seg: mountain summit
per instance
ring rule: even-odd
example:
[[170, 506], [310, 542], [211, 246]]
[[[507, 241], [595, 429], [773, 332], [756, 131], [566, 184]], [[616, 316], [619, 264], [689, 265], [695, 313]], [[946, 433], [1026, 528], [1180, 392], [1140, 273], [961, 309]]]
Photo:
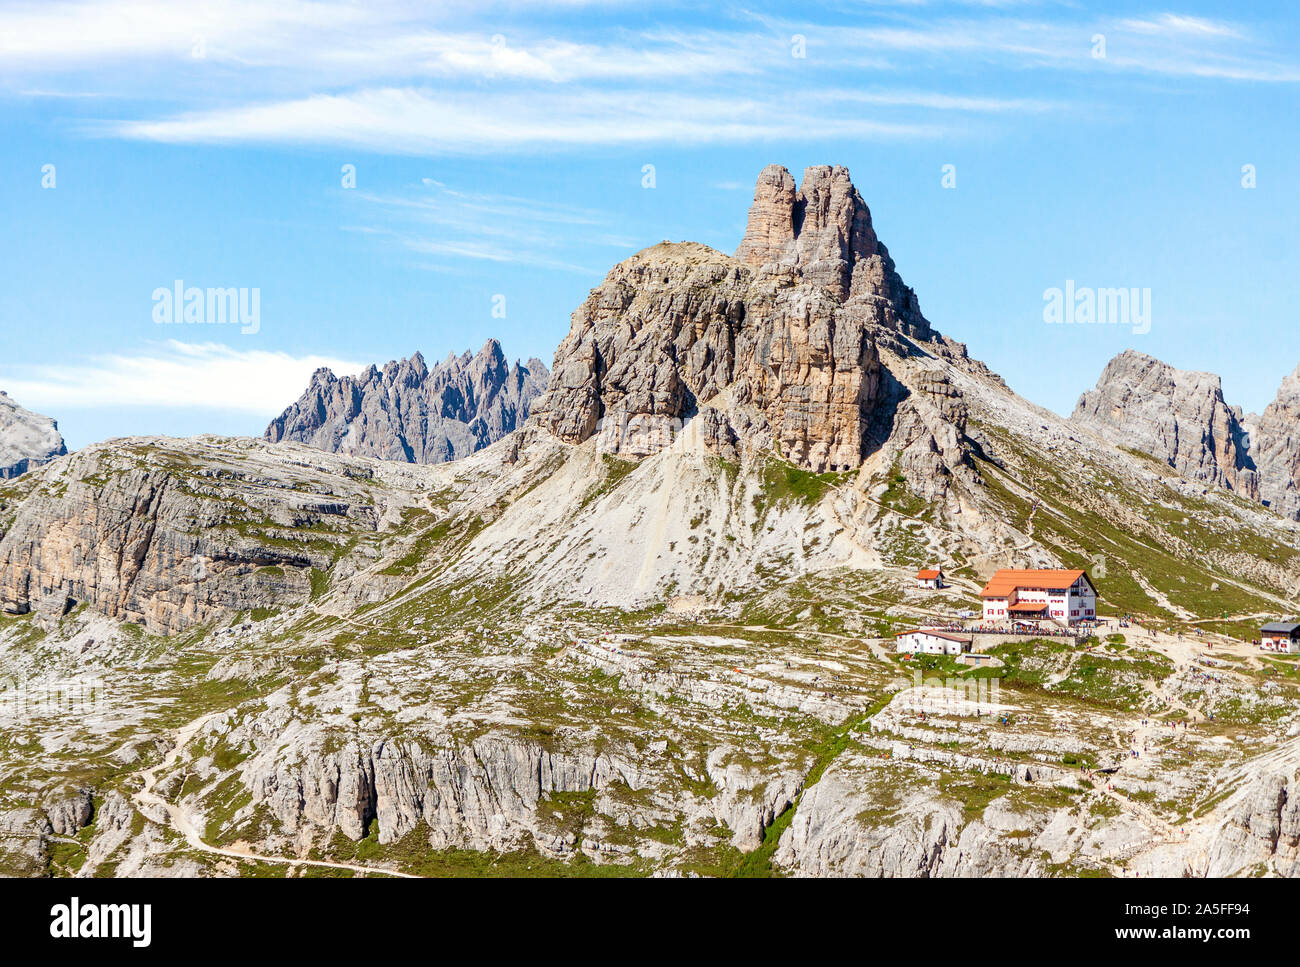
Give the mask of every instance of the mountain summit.
[[1212, 373], [1180, 370], [1140, 352], [1127, 350], [1108, 361], [1095, 388], [1082, 394], [1070, 420], [1118, 445], [1153, 455], [1192, 481], [1234, 490], [1289, 519], [1300, 519], [1300, 381], [1300, 368], [1284, 379], [1273, 402], [1259, 415], [1243, 415], [1241, 408], [1224, 402], [1220, 377]]
[[1095, 388], [1082, 394], [1070, 419], [1103, 436], [1156, 457], [1191, 479], [1236, 490], [1253, 499], [1258, 497], [1260, 480], [1248, 451], [1248, 439], [1240, 409], [1231, 407], [1224, 400], [1219, 376], [1209, 373], [1176, 369], [1148, 355], [1128, 349], [1108, 362]]
[[882, 369], [879, 345], [897, 345], [900, 337], [936, 341], [939, 352], [965, 352], [934, 334], [873, 228], [869, 211], [843, 166], [811, 166], [798, 190], [786, 168], [770, 164], [759, 176], [746, 234], [734, 257], [696, 243], [661, 243], [618, 264], [573, 316], [571, 330], [556, 352], [551, 390], [534, 405], [535, 423], [566, 442], [578, 444], [598, 434], [609, 452], [643, 458], [671, 444], [676, 427], [698, 417], [709, 450], [733, 458], [742, 450], [769, 451], [814, 472], [856, 470], [876, 443], [891, 435], [889, 426], [901, 397], [896, 379]]
[[1255, 423], [1256, 431], [1252, 437], [1252, 451], [1260, 470], [1260, 497], [1279, 514], [1292, 519], [1300, 519], [1300, 366], [1282, 381], [1274, 402], [1269, 404]]
[[389, 362], [381, 370], [372, 365], [357, 377], [337, 377], [327, 368], [318, 369], [303, 396], [268, 426], [263, 437], [272, 442], [295, 440], [331, 452], [424, 464], [458, 459], [484, 447], [511, 432], [527, 417], [532, 399], [544, 388], [550, 372], [539, 360], [509, 365], [498, 341], [490, 338], [477, 354], [450, 355], [430, 369], [418, 351], [407, 360]]
[[741, 262], [766, 274], [789, 274], [800, 280], [823, 288], [841, 302], [858, 296], [884, 300], [894, 326], [923, 338], [928, 334], [928, 325], [920, 312], [915, 293], [901, 281], [885, 246], [880, 243], [873, 228], [870, 212], [844, 166], [819, 165], [807, 168], [798, 191], [788, 170], [776, 164], [765, 167], [758, 177], [746, 233], [734, 256]]

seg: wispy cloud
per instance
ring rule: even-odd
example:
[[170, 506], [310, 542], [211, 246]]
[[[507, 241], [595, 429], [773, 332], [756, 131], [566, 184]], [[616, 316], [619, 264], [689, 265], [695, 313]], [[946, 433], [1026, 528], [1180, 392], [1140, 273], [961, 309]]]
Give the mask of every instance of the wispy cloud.
[[172, 143], [292, 143], [331, 144], [376, 151], [426, 155], [474, 154], [495, 150], [563, 148], [667, 142], [701, 144], [790, 138], [857, 138], [873, 140], [940, 136], [945, 130], [938, 124], [885, 121], [846, 114], [809, 116], [792, 97], [776, 102], [716, 96], [593, 93], [532, 96], [482, 94], [449, 98], [429, 89], [384, 88], [191, 114], [155, 121], [126, 121], [99, 129], [125, 138]]
[[1191, 16], [1186, 16], [1170, 13], [1165, 13], [1150, 19], [1130, 18], [1120, 21], [1120, 26], [1125, 30], [1137, 33], [1156, 34], [1175, 36], [1230, 37], [1234, 38], [1243, 36], [1240, 28], [1227, 23]]
[[[942, 19], [867, 26], [838, 25], [810, 29], [809, 40], [849, 58], [851, 49], [870, 59], [901, 54], [924, 59], [925, 65], [1005, 64], [1008, 68], [1065, 71], [1103, 71], [1109, 74], [1158, 74], [1228, 80], [1285, 83], [1300, 81], [1300, 67], [1294, 57], [1274, 49], [1242, 26], [1228, 22], [1168, 13], [1147, 18], [1034, 19], [999, 15], [987, 18]], [[1094, 38], [1099, 34], [1107, 40], [1105, 57], [1094, 56]], [[796, 24], [787, 21], [782, 27], [792, 29]]]
[[560, 271], [598, 276], [598, 270], [563, 254], [578, 246], [625, 247], [621, 240], [616, 243], [609, 231], [615, 220], [608, 214], [580, 206], [559, 204], [501, 194], [461, 191], [428, 177], [403, 193], [357, 193], [358, 216], [369, 220], [363, 224], [348, 226], [345, 230], [385, 237], [411, 252], [426, 255], [533, 266]]
[[264, 350], [240, 350], [213, 343], [189, 343], [171, 339], [134, 354], [105, 354], [61, 365], [10, 365], [3, 369], [6, 391], [33, 409], [54, 413], [76, 408], [115, 407], [158, 407], [228, 411], [272, 417], [302, 393], [315, 369], [326, 366], [339, 374], [361, 372], [365, 364], [326, 356], [290, 354]]
[[[211, 0], [197, 5], [159, 0], [93, 0], [89, 2], [22, 3], [0, 8], [0, 69], [9, 73], [43, 72], [53, 68], [122, 67], [128, 79], [142, 58], [215, 70], [232, 66], [256, 73], [294, 74], [331, 87], [385, 77], [429, 77], [570, 82], [585, 80], [695, 78], [759, 71], [761, 62], [784, 54], [783, 44], [764, 37], [765, 59], [752, 36], [713, 32], [623, 32], [621, 36], [595, 41], [530, 32], [515, 37], [489, 27], [479, 30], [444, 27], [439, 21], [467, 22], [470, 4], [415, 5], [380, 1], [364, 4], [333, 2], [258, 2], [254, 0]], [[224, 72], [227, 83], [238, 79]]]
[[1006, 98], [958, 95], [916, 90], [887, 90], [879, 89], [857, 90], [838, 89], [817, 91], [810, 95], [812, 100], [833, 103], [853, 103], [895, 107], [917, 107], [932, 111], [983, 114], [1014, 113], [1039, 113], [1068, 106], [1059, 101], [1035, 98]]
[[[1061, 106], [1047, 99], [1003, 96], [971, 89], [969, 76], [1033, 70], [1116, 77], [1151, 74], [1219, 81], [1285, 83], [1300, 81], [1300, 68], [1291, 52], [1274, 47], [1267, 34], [1236, 22], [1167, 11], [1135, 17], [1099, 16], [1072, 7], [997, 0], [954, 4], [892, 3], [845, 5], [834, 22], [808, 22], [792, 16], [737, 9], [688, 29], [628, 26], [626, 18], [572, 17], [539, 3], [503, 2], [495, 13], [464, 0], [428, 5], [396, 0], [356, 3], [339, 0], [211, 0], [199, 5], [160, 0], [29, 1], [0, 7], [0, 86], [47, 95], [93, 89], [123, 98], [121, 113], [95, 108], [95, 118], [119, 117], [89, 129], [114, 137], [166, 143], [346, 146], [374, 152], [442, 156], [669, 143], [688, 145], [819, 139], [877, 141], [932, 138], [989, 126], [992, 115], [1036, 114]], [[1106, 36], [1106, 57], [1094, 57], [1093, 36]]]

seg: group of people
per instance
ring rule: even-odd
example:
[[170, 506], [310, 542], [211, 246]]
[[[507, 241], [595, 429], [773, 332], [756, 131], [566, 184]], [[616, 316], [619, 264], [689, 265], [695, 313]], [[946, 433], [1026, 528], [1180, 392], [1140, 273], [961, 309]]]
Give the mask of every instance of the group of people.
[[972, 628], [955, 628], [950, 630], [965, 631], [969, 633], [991, 634], [1036, 637], [1069, 638], [1076, 639], [1085, 633], [1077, 630], [1055, 627], [1041, 627], [1020, 625], [1004, 626], [992, 626], [981, 624]]

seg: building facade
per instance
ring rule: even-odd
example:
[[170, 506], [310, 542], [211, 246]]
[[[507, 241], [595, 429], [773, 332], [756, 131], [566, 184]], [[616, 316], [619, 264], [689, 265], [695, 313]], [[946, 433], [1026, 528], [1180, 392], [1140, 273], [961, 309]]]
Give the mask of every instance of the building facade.
[[971, 651], [971, 637], [951, 633], [924, 629], [917, 629], [896, 634], [896, 653], [903, 654], [910, 653], [958, 655]]
[[1096, 619], [1096, 589], [1084, 570], [998, 570], [981, 592], [984, 623], [1003, 624], [1017, 620], [1047, 620], [1068, 626]]
[[1280, 653], [1293, 654], [1300, 654], [1300, 623], [1282, 622], [1272, 622], [1261, 627], [1260, 646], [1262, 650]]

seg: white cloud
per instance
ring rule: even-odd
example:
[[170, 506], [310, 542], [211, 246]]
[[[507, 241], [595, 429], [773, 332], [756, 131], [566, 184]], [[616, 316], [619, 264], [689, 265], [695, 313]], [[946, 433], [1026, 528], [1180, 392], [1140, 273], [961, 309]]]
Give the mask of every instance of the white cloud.
[[[0, 73], [46, 72], [50, 69], [121, 68], [120, 82], [129, 82], [144, 59], [199, 68], [234, 66], [262, 73], [295, 74], [329, 87], [386, 77], [494, 78], [553, 82], [707, 76], [758, 71], [755, 37], [702, 31], [676, 34], [627, 33], [617, 42], [591, 42], [521, 29], [520, 34], [490, 25], [480, 30], [466, 30], [466, 4], [413, 5], [389, 2], [360, 3], [241, 0], [208, 0], [201, 4], [177, 3], [172, 0], [63, 1], [0, 6]], [[784, 43], [769, 37], [759, 39], [771, 59], [786, 54]], [[457, 29], [443, 29], [438, 18], [455, 21]], [[223, 84], [238, 80], [223, 72]], [[498, 23], [518, 20], [516, 13]]]
[[[407, 0], [284, 0], [208, 0], [198, 5], [164, 0], [29, 1], [0, 6], [0, 85], [49, 97], [92, 90], [137, 102], [122, 111], [95, 110], [95, 116], [120, 118], [89, 128], [120, 138], [182, 144], [327, 145], [398, 154], [482, 156], [500, 152], [674, 143], [689, 145], [780, 140], [929, 138], [958, 133], [938, 119], [1041, 112], [1063, 106], [1039, 98], [985, 96], [960, 79], [956, 90], [929, 89], [938, 77], [969, 77], [971, 71], [1069, 71], [1111, 77], [1151, 74], [1235, 81], [1296, 82], [1300, 72], [1290, 55], [1236, 23], [1170, 12], [1127, 18], [1093, 16], [1071, 9], [1014, 16], [994, 9], [1019, 0], [971, 0], [959, 15], [909, 16], [907, 3], [857, 7], [832, 23], [807, 23], [747, 10], [702, 20], [699, 29], [660, 26], [638, 29], [594, 12], [579, 19], [541, 3], [502, 1], [495, 12], [469, 0], [422, 4]], [[807, 36], [807, 57], [792, 58], [789, 39], [796, 34]], [[1091, 37], [1107, 35], [1107, 57], [1093, 59]]]
[[338, 375], [360, 373], [366, 364], [325, 356], [291, 354], [266, 350], [242, 350], [215, 343], [189, 343], [171, 339], [133, 355], [108, 354], [60, 365], [12, 365], [5, 368], [4, 385], [11, 396], [30, 408], [54, 413], [75, 408], [116, 407], [156, 407], [226, 411], [273, 417], [301, 395], [316, 368], [328, 367]]
[[[763, 20], [772, 29], [806, 31], [810, 50], [815, 46], [819, 55], [848, 64], [868, 65], [895, 55], [906, 55], [907, 61], [895, 59], [894, 68], [899, 73], [918, 69], [999, 65], [1014, 69], [1104, 71], [1110, 74], [1156, 74], [1226, 80], [1290, 83], [1300, 80], [1300, 69], [1292, 57], [1256, 38], [1240, 24], [1168, 13], [1146, 18], [1033, 19], [1007, 16], [915, 19], [889, 23], [813, 26], [791, 21]], [[1107, 37], [1107, 54], [1103, 60], [1092, 57], [1092, 37], [1099, 32]]]
[[1038, 113], [1065, 107], [1061, 102], [1031, 98], [999, 98], [976, 96], [961, 96], [935, 92], [911, 90], [829, 90], [816, 92], [812, 97], [822, 101], [846, 103], [852, 102], [888, 106], [919, 107], [932, 110], [974, 113]]
[[1136, 33], [1230, 37], [1241, 37], [1243, 32], [1233, 25], [1192, 16], [1184, 16], [1171, 13], [1166, 13], [1152, 19], [1129, 18], [1119, 22], [1122, 28]]
[[324, 143], [382, 152], [430, 155], [469, 154], [495, 150], [560, 148], [660, 142], [707, 143], [796, 138], [848, 137], [874, 140], [939, 136], [944, 130], [935, 125], [882, 121], [859, 117], [810, 114], [789, 97], [779, 102], [647, 92], [627, 94], [599, 93], [522, 96], [483, 94], [446, 96], [430, 90], [383, 88], [190, 114], [157, 121], [129, 121], [109, 125], [106, 130], [123, 138], [171, 143]]
[[388, 238], [409, 251], [424, 255], [525, 265], [589, 275], [600, 275], [596, 268], [567, 258], [562, 251], [580, 246], [628, 247], [611, 241], [608, 229], [616, 220], [608, 214], [583, 207], [492, 193], [462, 191], [430, 178], [402, 193], [375, 194], [360, 191], [349, 197], [364, 205], [356, 213], [367, 223], [346, 226], [344, 230]]

